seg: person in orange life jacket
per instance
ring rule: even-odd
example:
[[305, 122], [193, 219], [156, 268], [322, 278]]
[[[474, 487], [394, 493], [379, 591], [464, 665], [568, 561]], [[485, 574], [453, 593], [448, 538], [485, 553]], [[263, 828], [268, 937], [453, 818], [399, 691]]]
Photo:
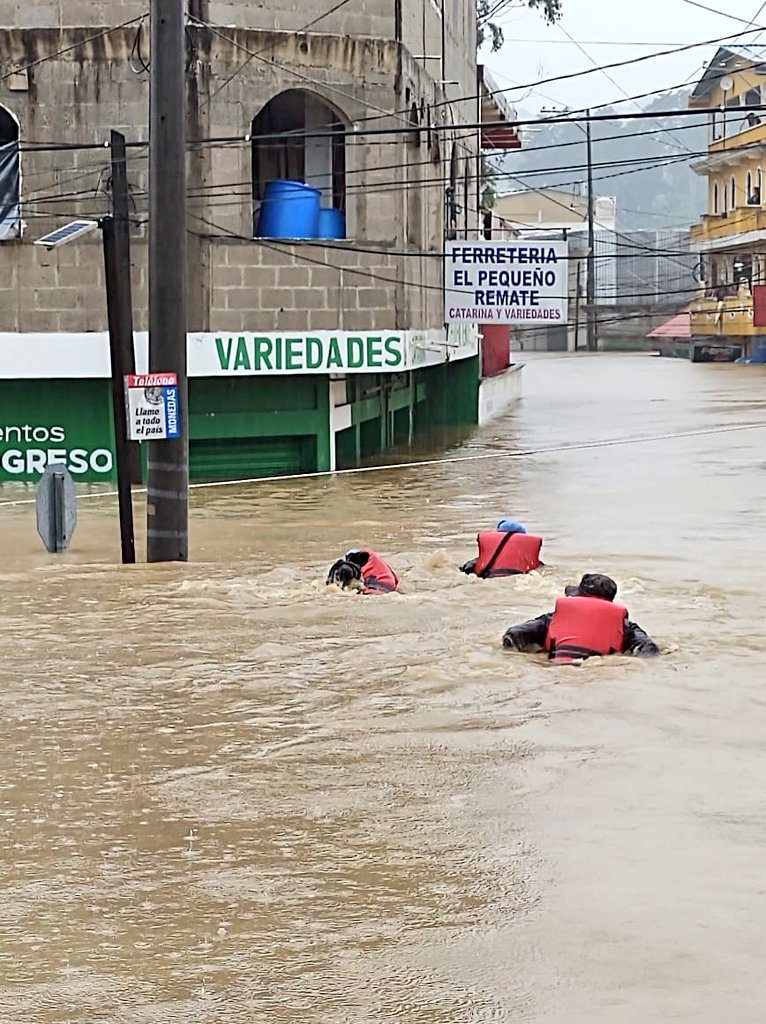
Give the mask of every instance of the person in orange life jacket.
[[389, 565], [376, 553], [370, 549], [352, 549], [330, 567], [326, 583], [340, 585], [342, 589], [354, 589], [364, 594], [382, 594], [397, 591], [399, 583], [398, 578]]
[[462, 572], [482, 578], [487, 578], [528, 573], [542, 566], [539, 556], [543, 538], [528, 534], [524, 526], [515, 520], [502, 519], [494, 531], [480, 532], [477, 536], [479, 555], [460, 566]]
[[564, 597], [558, 599], [554, 611], [520, 624], [509, 627], [503, 637], [503, 647], [525, 652], [545, 651], [552, 662], [569, 663], [595, 655], [628, 654], [639, 656], [659, 655], [659, 648], [640, 626], [629, 620], [627, 608], [615, 603], [617, 585], [610, 577], [600, 574], [584, 574], [579, 585], [566, 587]]

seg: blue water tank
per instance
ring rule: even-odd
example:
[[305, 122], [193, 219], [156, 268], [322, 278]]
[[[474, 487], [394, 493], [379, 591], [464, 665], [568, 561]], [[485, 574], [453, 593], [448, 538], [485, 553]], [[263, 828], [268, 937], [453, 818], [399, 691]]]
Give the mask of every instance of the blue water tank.
[[317, 237], [320, 202], [320, 192], [303, 183], [289, 180], [274, 180], [266, 183], [258, 221], [257, 236], [265, 238], [298, 239], [312, 239]]
[[333, 208], [328, 208], [324, 207], [319, 209], [317, 237], [321, 239], [344, 239], [346, 236], [345, 215], [343, 211]]

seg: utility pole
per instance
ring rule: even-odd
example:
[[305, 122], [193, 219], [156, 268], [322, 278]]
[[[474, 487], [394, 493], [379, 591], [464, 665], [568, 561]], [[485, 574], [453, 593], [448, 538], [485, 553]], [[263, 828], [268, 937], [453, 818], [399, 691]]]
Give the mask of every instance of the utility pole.
[[595, 311], [595, 249], [594, 226], [594, 208], [591, 127], [590, 110], [586, 110], [586, 118], [587, 180], [588, 245], [586, 285], [587, 332], [587, 346], [589, 351], [596, 351], [598, 344]]
[[147, 562], [188, 560], [188, 417], [186, 271], [186, 195], [185, 80], [185, 47], [184, 0], [152, 0], [150, 27], [151, 64], [150, 69], [149, 239], [149, 373], [177, 373], [178, 385], [180, 438], [148, 441], [147, 514]]
[[104, 257], [106, 293], [110, 349], [113, 412], [122, 562], [130, 565], [136, 562], [131, 482], [140, 482], [140, 461], [138, 445], [128, 439], [124, 384], [124, 376], [135, 373], [130, 265], [129, 200], [127, 178], [125, 136], [113, 130], [111, 134], [112, 215], [101, 220]]

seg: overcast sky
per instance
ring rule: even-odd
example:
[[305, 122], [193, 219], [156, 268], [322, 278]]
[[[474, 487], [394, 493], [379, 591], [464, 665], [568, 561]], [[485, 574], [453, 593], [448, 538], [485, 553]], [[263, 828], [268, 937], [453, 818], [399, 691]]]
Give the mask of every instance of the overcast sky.
[[[739, 42], [751, 42], [760, 38], [745, 25], [755, 18], [754, 26], [764, 26], [760, 41], [766, 46], [766, 2], [761, 9], [761, 0], [699, 0], [707, 6], [724, 10], [732, 17], [699, 9], [682, 0], [641, 0], [631, 3], [621, 0], [561, 0], [564, 13], [559, 25], [548, 27], [537, 13], [524, 9], [511, 10], [500, 18], [507, 39], [502, 50], [495, 54], [483, 53], [481, 57], [497, 78], [499, 87], [532, 82], [562, 74], [581, 71], [593, 66], [586, 55], [566, 37], [568, 32], [600, 66], [661, 50], [742, 32]], [[510, 101], [535, 115], [541, 107], [566, 106], [575, 109], [619, 100], [655, 89], [676, 87], [685, 81], [694, 82], [701, 76], [703, 63], [712, 59], [717, 46], [712, 44], [607, 72], [612, 81], [599, 71], [566, 81], [543, 84], [534, 89], [507, 93]]]

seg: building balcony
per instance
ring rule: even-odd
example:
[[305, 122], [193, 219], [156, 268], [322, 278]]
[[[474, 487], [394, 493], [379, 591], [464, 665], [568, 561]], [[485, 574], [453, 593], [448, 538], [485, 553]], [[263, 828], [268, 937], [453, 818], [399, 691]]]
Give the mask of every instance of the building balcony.
[[699, 223], [690, 228], [690, 242], [694, 245], [700, 246], [723, 239], [731, 239], [733, 245], [737, 244], [737, 236], [749, 234], [753, 232], [766, 232], [766, 208], [754, 205], [741, 207], [724, 214], [704, 214]]
[[691, 336], [748, 336], [766, 332], [765, 328], [753, 328], [753, 301], [750, 292], [742, 288], [737, 295], [729, 295], [721, 299], [708, 295], [694, 300], [690, 305], [691, 319]]
[[737, 108], [727, 108], [726, 115], [725, 137], [719, 138], [709, 144], [709, 155], [711, 156], [723, 153], [734, 146], [738, 148], [751, 145], [756, 146], [766, 143], [766, 120], [751, 113], [750, 115], [737, 112]]

